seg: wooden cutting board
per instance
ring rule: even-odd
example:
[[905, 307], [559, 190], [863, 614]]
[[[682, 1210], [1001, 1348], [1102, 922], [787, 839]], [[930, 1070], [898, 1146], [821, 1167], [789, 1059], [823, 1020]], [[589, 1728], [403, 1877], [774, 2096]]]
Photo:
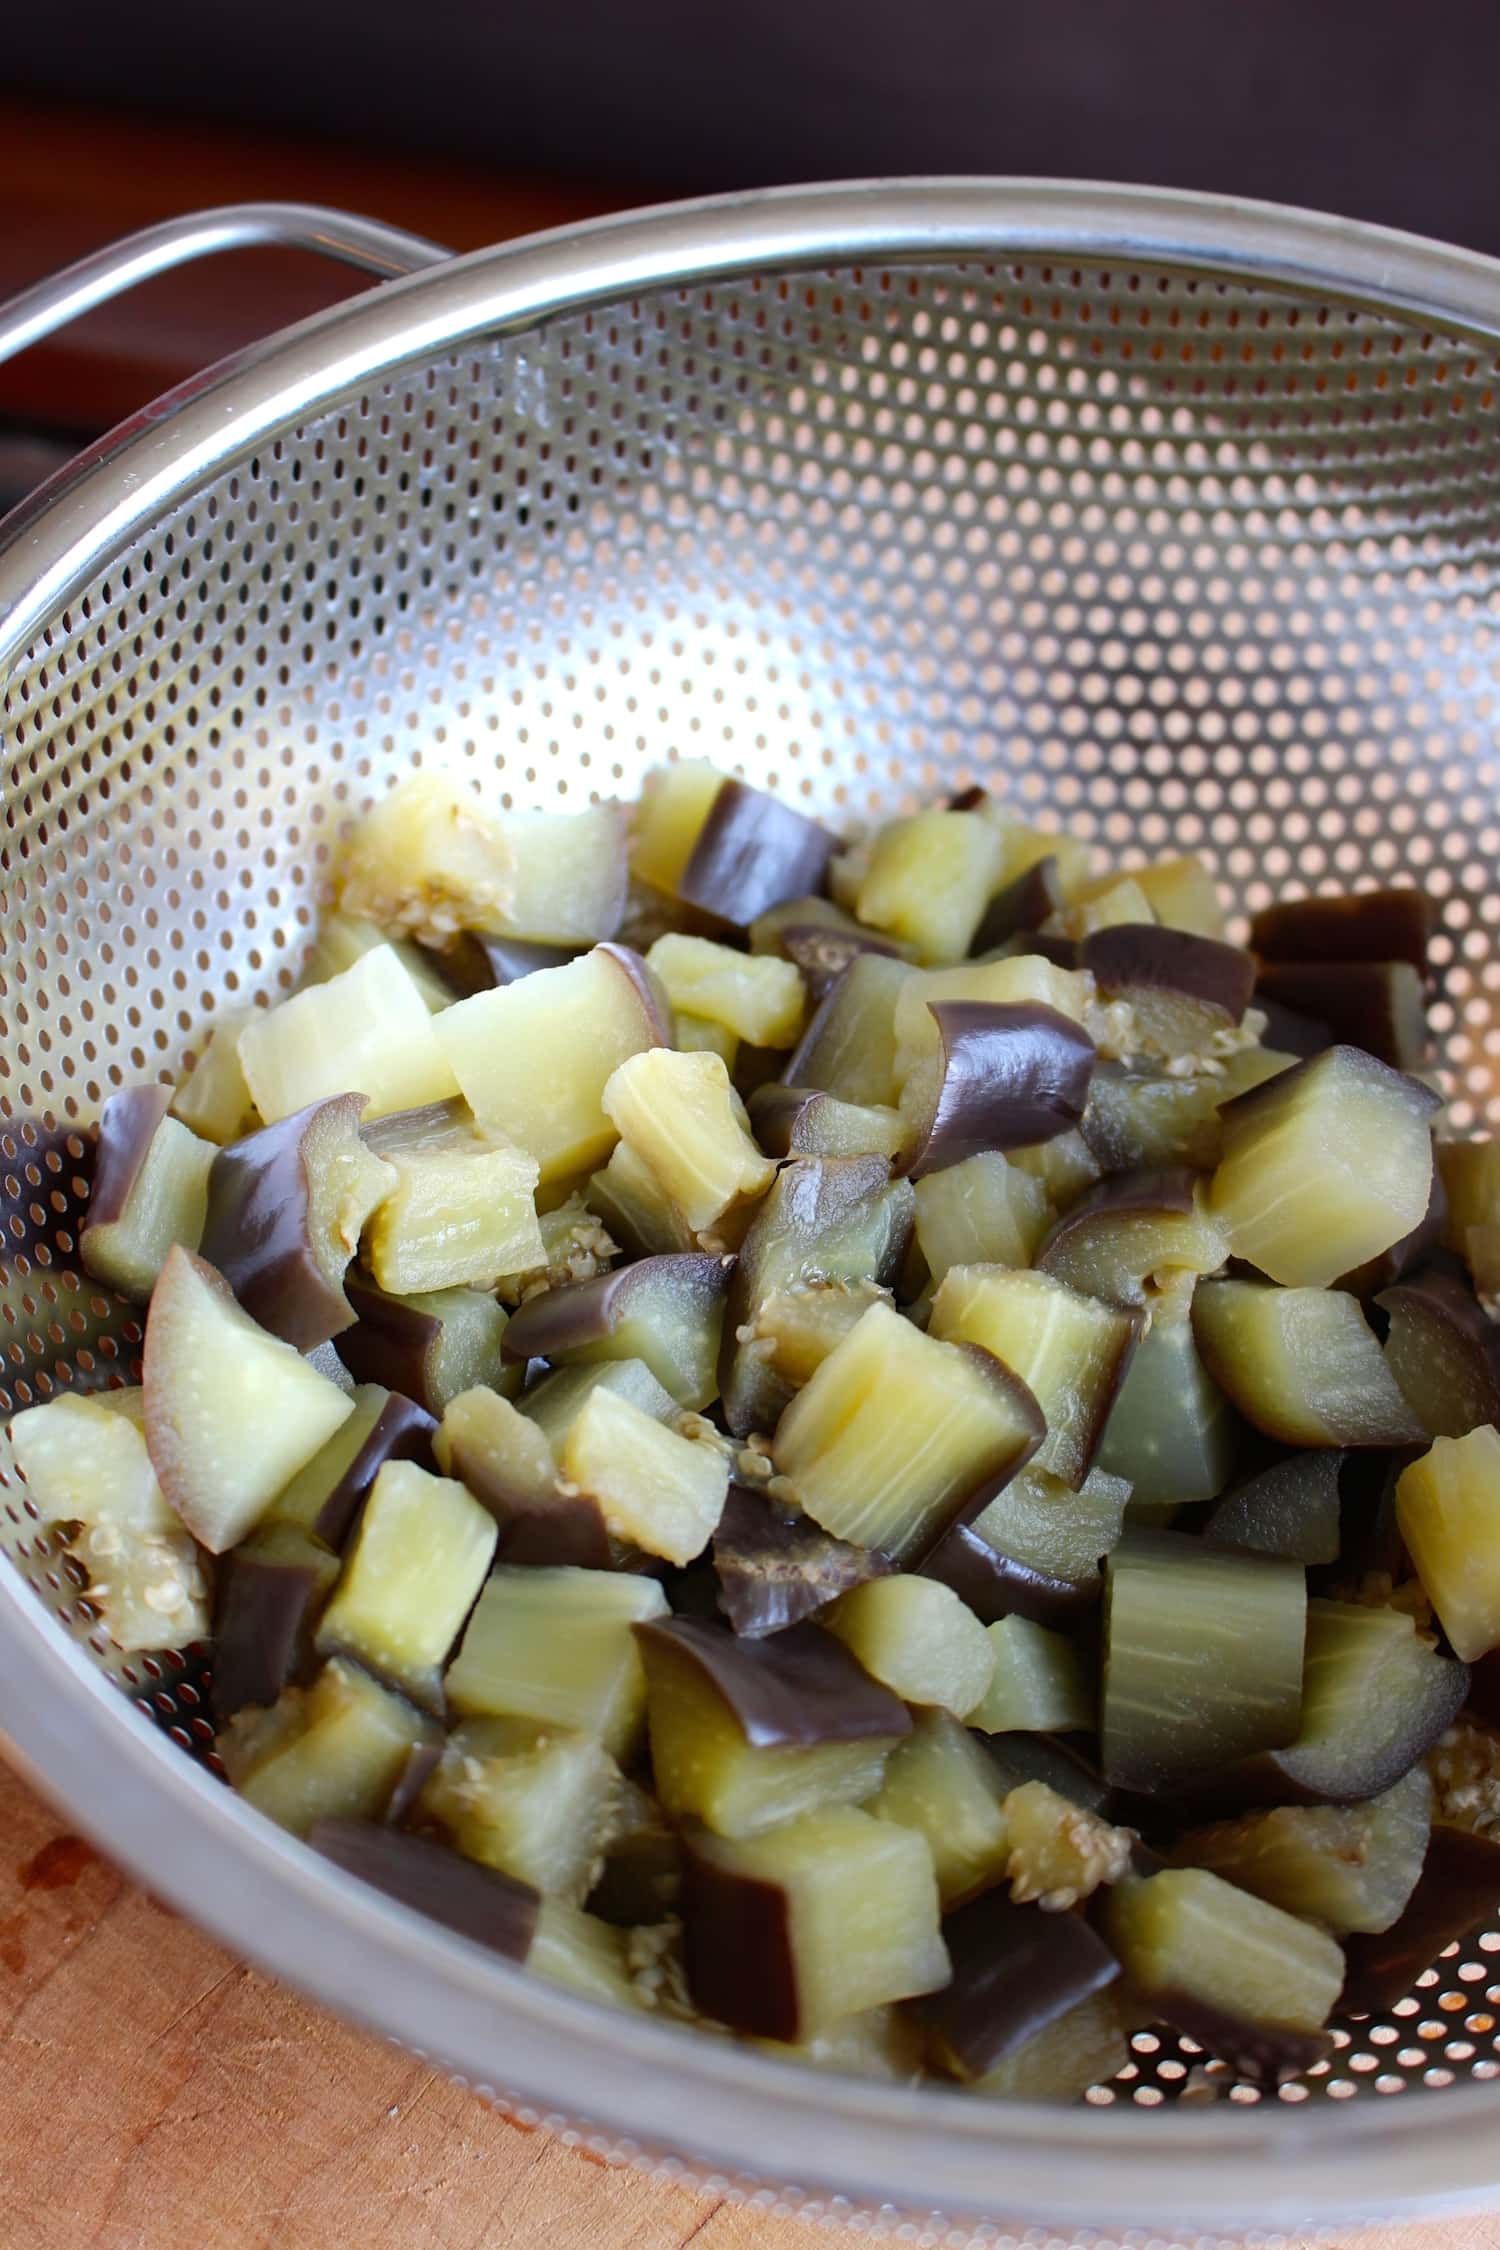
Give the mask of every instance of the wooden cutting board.
[[[422, 2064], [339, 2022], [235, 1960], [120, 1875], [0, 1767], [0, 2084], [0, 2250], [616, 2250], [830, 2250], [840, 2236], [621, 2170], [505, 2120]], [[1484, 2218], [1345, 2240], [1363, 2250], [1497, 2250], [1500, 2220]]]

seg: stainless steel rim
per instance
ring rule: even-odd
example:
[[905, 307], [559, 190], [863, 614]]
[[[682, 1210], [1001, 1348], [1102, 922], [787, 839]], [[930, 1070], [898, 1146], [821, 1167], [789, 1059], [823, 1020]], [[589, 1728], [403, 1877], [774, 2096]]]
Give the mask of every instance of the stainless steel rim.
[[[355, 1886], [251, 1815], [132, 1712], [10, 1573], [0, 1573], [0, 1711], [11, 1748], [44, 1790], [67, 1772], [69, 1811], [119, 1860], [240, 1952], [377, 2030], [399, 2033], [488, 2091], [743, 2173], [960, 2213], [1001, 2211], [1075, 2225], [1152, 2224], [1185, 2232], [1295, 2225], [1486, 2199], [1500, 2174], [1490, 2139], [1495, 2096], [1482, 2086], [1315, 2115], [1272, 2107], [1163, 2112], [1017, 2109], [820, 2077], [815, 2101], [804, 2073], [638, 2019], [608, 2017], [497, 1963]], [[11, 531], [0, 557], [0, 667], [27, 645], [110, 552], [218, 470], [311, 411], [392, 367], [573, 305], [758, 268], [1019, 253], [1109, 258], [1233, 273], [1500, 335], [1500, 265], [1467, 253], [1308, 214], [1152, 191], [1037, 183], [927, 182], [784, 191], [634, 215], [445, 264], [285, 332], [126, 429]]]

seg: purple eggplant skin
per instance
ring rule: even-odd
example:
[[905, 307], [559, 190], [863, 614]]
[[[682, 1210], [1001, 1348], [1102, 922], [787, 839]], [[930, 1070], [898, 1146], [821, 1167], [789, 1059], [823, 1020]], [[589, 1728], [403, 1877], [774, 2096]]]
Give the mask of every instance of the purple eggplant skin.
[[524, 940], [465, 932], [450, 949], [432, 955], [435, 966], [457, 993], [466, 996], [507, 985], [538, 971], [566, 965], [588, 948], [562, 947]]
[[899, 959], [908, 957], [902, 944], [871, 931], [808, 923], [784, 926], [778, 933], [779, 952], [799, 970], [814, 1005], [821, 1001], [839, 976], [860, 953], [876, 953]]
[[1119, 1979], [1119, 1962], [1084, 1917], [1066, 1912], [1043, 1912], [1037, 1905], [1015, 1905], [1001, 1887], [987, 1892], [944, 1919], [943, 1932], [954, 1970], [950, 1984], [917, 2004], [919, 2015], [942, 2046], [954, 2072], [966, 2079], [980, 2079], [1072, 2008]]
[[422, 1792], [441, 1760], [443, 1746], [440, 1740], [428, 1739], [412, 1744], [384, 1811], [383, 1824], [398, 1829], [406, 1827], [411, 1821]]
[[787, 1893], [780, 1884], [723, 1869], [697, 1849], [692, 1834], [684, 1836], [680, 1907], [683, 1924], [683, 1965], [689, 1994], [696, 2010], [744, 2035], [794, 2043], [802, 2034], [797, 1973], [789, 1926]]
[[1197, 1187], [1206, 1176], [1186, 1166], [1170, 1166], [1110, 1175], [1099, 1181], [1054, 1223], [1035, 1254], [1034, 1263], [1038, 1270], [1049, 1271], [1049, 1260], [1072, 1236], [1099, 1225], [1107, 1227], [1124, 1218], [1159, 1214], [1187, 1217], [1194, 1211]]
[[1155, 1990], [1149, 1995], [1155, 2015], [1227, 2064], [1244, 2080], [1269, 2090], [1302, 2075], [1330, 2053], [1334, 2044], [1329, 2032], [1301, 2032], [1266, 2025], [1210, 2005], [1191, 1995]]
[[392, 1391], [364, 1441], [326, 1497], [311, 1527], [313, 1535], [335, 1552], [341, 1551], [356, 1517], [381, 1467], [389, 1460], [409, 1460], [430, 1471], [435, 1469], [431, 1440], [437, 1424], [433, 1416], [412, 1399]]
[[1333, 1564], [1339, 1557], [1341, 1529], [1341, 1473], [1349, 1456], [1344, 1451], [1318, 1450], [1294, 1453], [1266, 1467], [1227, 1493], [1214, 1507], [1202, 1531], [1206, 1543], [1219, 1548], [1268, 1554], [1313, 1567]]
[[631, 1313], [633, 1299], [659, 1291], [672, 1292], [706, 1317], [728, 1289], [732, 1261], [707, 1252], [657, 1254], [586, 1280], [565, 1283], [532, 1296], [509, 1318], [501, 1354], [507, 1362], [523, 1364], [533, 1358], [551, 1360], [606, 1340]]
[[309, 1836], [311, 1846], [346, 1872], [414, 1910], [515, 1963], [525, 1964], [535, 1936], [541, 1895], [528, 1884], [464, 1857], [429, 1839], [380, 1822], [325, 1817], [314, 1823]]
[[311, 1540], [287, 1540], [281, 1554], [269, 1545], [261, 1552], [253, 1540], [225, 1556], [218, 1571], [210, 1703], [220, 1724], [248, 1705], [270, 1707], [285, 1687], [310, 1680], [319, 1663], [312, 1641], [313, 1626], [339, 1568], [332, 1553], [319, 1555]]
[[1354, 2014], [1383, 2015], [1409, 1992], [1420, 1973], [1436, 1962], [1446, 1946], [1493, 1919], [1500, 1904], [1500, 1843], [1469, 1831], [1438, 1824], [1431, 1831], [1421, 1877], [1401, 1916], [1385, 1933], [1354, 1935], [1345, 1941], [1347, 1974], [1339, 2006]]
[[1278, 901], [1252, 917], [1250, 945], [1263, 961], [1373, 962], [1404, 961], [1422, 974], [1426, 973], [1428, 944], [1438, 917], [1434, 901], [1415, 887], [1339, 896]]
[[1432, 1436], [1459, 1437], [1484, 1424], [1500, 1421], [1500, 1330], [1485, 1314], [1458, 1259], [1441, 1252], [1426, 1265], [1380, 1293], [1373, 1302], [1390, 1323], [1385, 1345], [1388, 1362], [1408, 1402]]
[[998, 1551], [967, 1524], [954, 1524], [921, 1563], [920, 1574], [948, 1585], [985, 1625], [1012, 1614], [1049, 1627], [1066, 1627], [1098, 1604], [1103, 1587], [1099, 1578], [1087, 1586], [1037, 1570]]
[[970, 948], [971, 955], [982, 954], [1020, 934], [1039, 931], [1045, 922], [1065, 909], [1066, 901], [1055, 855], [1048, 855], [1028, 868], [994, 896], [982, 918]]
[[752, 1131], [764, 1154], [777, 1158], [806, 1153], [799, 1143], [799, 1129], [813, 1105], [837, 1098], [817, 1089], [808, 1089], [772, 1082], [756, 1088], [747, 1106]]
[[1439, 1249], [1448, 1220], [1448, 1201], [1440, 1167], [1435, 1162], [1427, 1211], [1414, 1229], [1380, 1254], [1335, 1281], [1331, 1287], [1364, 1300], [1373, 1297], [1404, 1278], [1413, 1269], [1428, 1262]]
[[1492, 1728], [1500, 1728], [1500, 1649], [1494, 1649], [1473, 1663], [1471, 1669], [1468, 1709]]
[[376, 1383], [415, 1401], [425, 1412], [441, 1414], [445, 1402], [437, 1388], [435, 1368], [443, 1337], [443, 1323], [409, 1301], [388, 1295], [362, 1274], [350, 1273], [344, 1286], [356, 1323], [334, 1337], [334, 1350], [355, 1383]]
[[367, 1100], [363, 1094], [348, 1093], [317, 1102], [220, 1150], [211, 1164], [201, 1255], [221, 1273], [245, 1311], [268, 1330], [306, 1353], [351, 1326], [356, 1317], [342, 1284], [321, 1266], [310, 1233], [311, 1186], [307, 1150], [309, 1135], [346, 1129], [352, 1141]]
[[1255, 1005], [1266, 1019], [1261, 1043], [1267, 1049], [1278, 1053], [1291, 1054], [1303, 1060], [1309, 1059], [1335, 1043], [1330, 1027], [1319, 1019], [1273, 1000], [1262, 991], [1256, 990]]
[[1269, 999], [1328, 1023], [1334, 1042], [1355, 1046], [1400, 1070], [1411, 1071], [1422, 1066], [1428, 1043], [1422, 982], [1419, 972], [1405, 961], [1298, 961], [1262, 963], [1256, 986], [1256, 1004]]
[[982, 1152], [1030, 1146], [1053, 1139], [1078, 1124], [1084, 1113], [1097, 1050], [1088, 1035], [1072, 1020], [1044, 1005], [950, 1001], [928, 1006], [939, 1032], [943, 1070], [933, 1108], [904, 1167], [914, 1181]]
[[732, 1482], [710, 1547], [720, 1606], [736, 1636], [760, 1639], [808, 1619], [842, 1593], [872, 1577], [888, 1574], [892, 1566], [884, 1555], [832, 1537], [805, 1516], [787, 1517], [759, 1490]]
[[821, 893], [836, 841], [823, 826], [762, 791], [733, 778], [725, 780], [714, 798], [679, 881], [677, 896], [741, 930], [782, 901]]
[[1102, 992], [1117, 993], [1141, 986], [1178, 993], [1224, 1014], [1233, 1025], [1241, 1022], [1255, 989], [1256, 964], [1246, 950], [1157, 923], [1112, 925], [1088, 935], [1081, 946], [1081, 966], [1093, 974]]
[[815, 1625], [800, 1622], [764, 1639], [740, 1638], [723, 1626], [684, 1616], [639, 1624], [632, 1628], [650, 1669], [651, 1650], [661, 1648], [687, 1659], [729, 1713], [748, 1745], [808, 1747], [823, 1743], [903, 1738], [913, 1730], [907, 1706], [866, 1672], [840, 1640]]
[[92, 1186], [83, 1233], [95, 1226], [119, 1222], [156, 1133], [170, 1109], [175, 1089], [166, 1083], [128, 1087], [110, 1096], [103, 1106], [99, 1122]]

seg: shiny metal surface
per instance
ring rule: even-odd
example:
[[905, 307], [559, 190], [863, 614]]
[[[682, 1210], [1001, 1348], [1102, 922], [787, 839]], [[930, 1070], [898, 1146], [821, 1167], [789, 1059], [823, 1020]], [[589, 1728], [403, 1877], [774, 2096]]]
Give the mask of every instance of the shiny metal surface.
[[[1137, 191], [962, 182], [803, 191], [637, 216], [452, 262], [291, 330], [120, 441], [11, 532], [0, 558], [6, 816], [0, 925], [4, 1407], [131, 1366], [138, 1328], [70, 1268], [92, 1117], [113, 1085], [177, 1069], [224, 1006], [279, 994], [295, 982], [340, 824], [417, 760], [461, 763], [518, 805], [627, 793], [662, 755], [712, 755], [852, 828], [973, 778], [1125, 856], [1203, 849], [1242, 910], [1282, 890], [1414, 879], [1442, 903], [1436, 1033], [1456, 1127], [1500, 1123], [1495, 616], [1500, 612], [1500, 270], [1484, 260], [1311, 216]], [[1131, 2073], [1078, 2110], [1018, 2109], [802, 2075], [664, 2026], [600, 2017], [369, 1898], [252, 1817], [177, 1747], [208, 1754], [195, 1656], [121, 1664], [28, 1530], [22, 1491], [3, 1462], [11, 1571], [0, 1572], [0, 1689], [7, 1737], [78, 1820], [168, 1895], [274, 1970], [539, 2114], [588, 2119], [602, 2148], [641, 2144], [878, 2205], [1196, 2232], [1309, 2223], [1496, 2193], [1500, 1935], [1446, 1959], [1382, 2025], [1346, 2024], [1333, 2062], [1276, 2102], [1231, 2085], [1185, 2045], [1141, 2035]]]

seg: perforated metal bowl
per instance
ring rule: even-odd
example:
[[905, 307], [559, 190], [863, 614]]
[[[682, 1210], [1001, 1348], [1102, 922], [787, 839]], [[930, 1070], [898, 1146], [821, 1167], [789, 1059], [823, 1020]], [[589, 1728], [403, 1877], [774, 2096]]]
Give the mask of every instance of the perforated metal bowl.
[[[440, 264], [288, 332], [137, 420], [12, 526], [0, 557], [6, 832], [0, 860], [2, 1407], [131, 1375], [140, 1326], [72, 1268], [94, 1116], [113, 1085], [178, 1069], [227, 1001], [275, 997], [295, 982], [340, 824], [414, 763], [457, 763], [522, 805], [625, 792], [664, 754], [707, 754], [851, 827], [973, 779], [1126, 855], [1202, 849], [1242, 909], [1284, 890], [1412, 879], [1442, 902], [1436, 1034], [1457, 1128], [1496, 1121], [1500, 811], [1495, 723], [1500, 593], [1500, 267], [1471, 255], [1302, 213], [1149, 192], [1012, 182], [840, 186], [671, 208]], [[1129, 2073], [1079, 2108], [1015, 2107], [810, 2075], [650, 2021], [607, 2015], [487, 1958], [360, 1888], [246, 1811], [213, 1776], [199, 1649], [159, 1660], [115, 1656], [42, 1543], [10, 1463], [0, 1463], [0, 1713], [11, 1750], [75, 1820], [146, 1881], [262, 1965], [606, 2153], [678, 2155], [699, 2174], [792, 2207], [991, 2216], [1217, 2235], [1489, 2198], [1499, 2182], [1500, 2064], [1500, 1934], [1451, 1954], [1385, 2022], [1343, 2026], [1332, 2063], [1274, 2101], [1223, 2080], [1186, 2046], [1143, 2034]], [[97, 273], [56, 292], [54, 306], [99, 293]], [[437, 255], [385, 239], [386, 267]]]

